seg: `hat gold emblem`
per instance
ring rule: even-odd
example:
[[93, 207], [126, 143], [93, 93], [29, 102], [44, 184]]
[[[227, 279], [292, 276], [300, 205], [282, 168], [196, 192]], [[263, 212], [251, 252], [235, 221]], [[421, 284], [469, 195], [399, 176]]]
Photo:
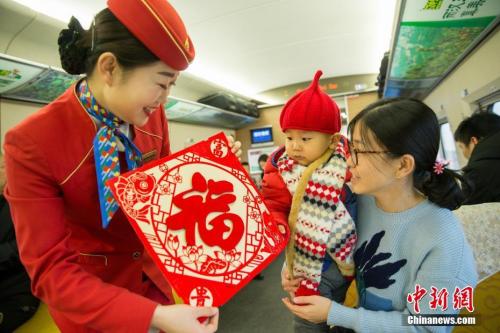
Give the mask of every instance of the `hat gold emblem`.
[[188, 51], [189, 51], [190, 46], [189, 45], [189, 41], [187, 37], [184, 43], [184, 46], [187, 52]]

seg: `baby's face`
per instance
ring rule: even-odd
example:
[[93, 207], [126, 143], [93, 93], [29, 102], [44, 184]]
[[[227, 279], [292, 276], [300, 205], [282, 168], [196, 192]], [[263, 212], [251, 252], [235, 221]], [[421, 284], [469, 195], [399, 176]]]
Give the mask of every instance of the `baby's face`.
[[334, 149], [338, 139], [338, 135], [334, 134], [329, 134], [313, 131], [306, 131], [293, 129], [289, 129], [285, 131], [286, 138], [285, 147], [287, 155], [301, 165], [307, 166], [314, 161], [323, 155], [327, 149]]

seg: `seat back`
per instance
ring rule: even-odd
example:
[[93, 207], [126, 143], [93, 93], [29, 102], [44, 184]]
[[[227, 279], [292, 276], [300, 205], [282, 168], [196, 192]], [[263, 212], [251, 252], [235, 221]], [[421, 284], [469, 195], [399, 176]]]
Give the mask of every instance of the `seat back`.
[[477, 269], [480, 279], [493, 274], [500, 270], [500, 248], [499, 244], [500, 236], [500, 202], [493, 202], [474, 205], [469, 205], [463, 206], [453, 212], [461, 222], [467, 239], [472, 248], [476, 262]]

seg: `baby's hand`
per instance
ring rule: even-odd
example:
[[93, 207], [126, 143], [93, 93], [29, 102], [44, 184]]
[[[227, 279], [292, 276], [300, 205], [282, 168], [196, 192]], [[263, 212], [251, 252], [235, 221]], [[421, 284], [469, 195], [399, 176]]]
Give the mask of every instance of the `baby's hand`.
[[294, 292], [298, 289], [301, 278], [297, 278], [293, 279], [291, 275], [288, 273], [288, 269], [285, 267], [282, 272], [282, 286], [285, 291], [289, 292], [292, 297], [294, 297]]

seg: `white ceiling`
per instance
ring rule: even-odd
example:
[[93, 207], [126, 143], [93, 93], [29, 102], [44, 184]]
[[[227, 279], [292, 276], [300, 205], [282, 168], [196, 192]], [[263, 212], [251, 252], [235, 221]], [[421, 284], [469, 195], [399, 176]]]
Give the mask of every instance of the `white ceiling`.
[[[316, 69], [323, 69], [323, 78], [348, 75], [378, 73], [383, 53], [389, 49], [396, 4], [396, 0], [357, 0], [353, 1], [335, 0], [170, 0], [183, 19], [196, 48], [196, 59], [187, 71], [191, 74], [250, 97], [266, 101], [265, 96], [258, 93], [285, 85], [311, 80]], [[87, 22], [91, 20], [91, 15], [105, 7], [105, 0], [46, 0], [42, 2], [34, 0], [42, 5], [49, 15], [59, 15], [63, 21], [72, 14]], [[15, 0], [20, 2], [29, 0]]]
[[316, 69], [322, 69], [325, 77], [331, 77], [357, 74], [378, 73], [383, 53], [388, 50], [394, 13], [395, 1], [385, 1], [386, 5], [381, 5], [381, 1], [365, 0], [354, 1], [336, 0], [273, 0], [232, 0], [190, 1], [176, 0], [172, 1], [184, 19], [194, 42], [197, 53], [197, 57], [190, 70], [194, 74], [201, 73], [206, 77], [217, 78], [216, 82], [229, 86], [233, 85], [244, 91], [253, 94], [289, 84], [311, 80]]

